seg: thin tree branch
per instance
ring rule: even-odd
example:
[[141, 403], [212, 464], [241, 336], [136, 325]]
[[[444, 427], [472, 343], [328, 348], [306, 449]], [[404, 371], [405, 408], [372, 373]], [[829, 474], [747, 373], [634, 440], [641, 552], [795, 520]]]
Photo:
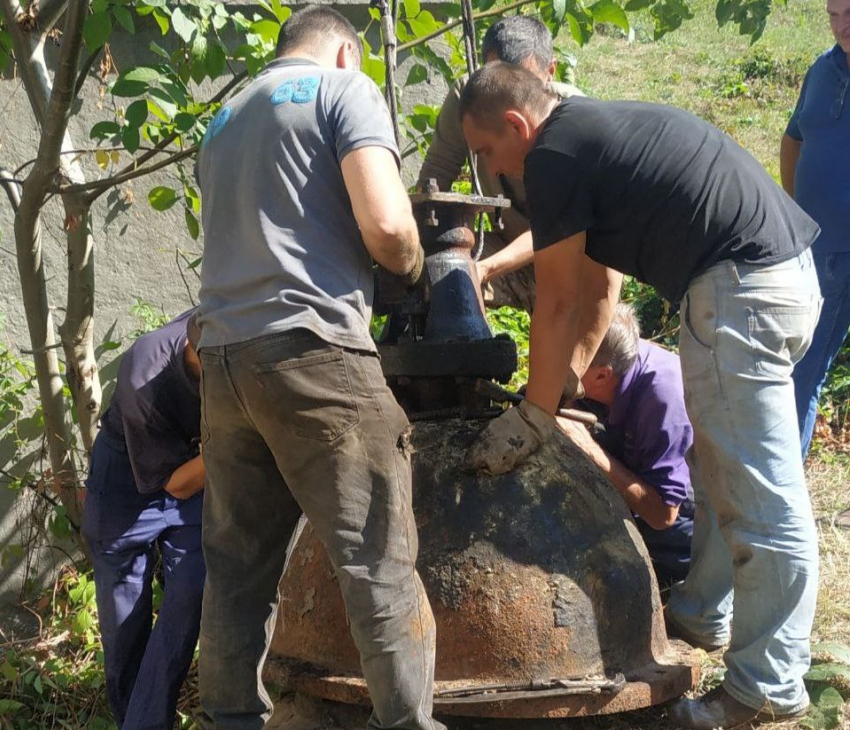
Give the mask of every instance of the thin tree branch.
[[89, 203], [107, 189], [136, 178], [150, 174], [189, 157], [197, 153], [199, 147], [196, 145], [176, 153], [156, 163], [100, 180], [77, 184], [67, 184], [59, 186], [58, 191], [61, 194], [75, 193], [89, 191], [96, 191], [98, 195], [93, 195], [86, 199]]
[[[397, 47], [397, 52], [405, 51], [435, 38], [462, 24], [462, 18], [451, 21], [435, 31], [431, 33], [408, 42], [401, 44]], [[511, 10], [516, 9], [540, 0], [519, 0], [508, 5], [473, 14], [473, 20], [476, 20], [501, 15]]]
[[44, 0], [38, 4], [38, 21], [40, 29], [44, 32], [50, 31], [66, 10], [67, 0]]
[[16, 180], [11, 172], [4, 168], [0, 168], [0, 185], [5, 191], [15, 214], [16, 214], [20, 205], [21, 195], [21, 191], [22, 181]]
[[84, 84], [90, 70], [96, 60], [103, 50], [104, 46], [100, 46], [85, 59], [78, 73], [74, 91], [74, 97], [78, 96]]

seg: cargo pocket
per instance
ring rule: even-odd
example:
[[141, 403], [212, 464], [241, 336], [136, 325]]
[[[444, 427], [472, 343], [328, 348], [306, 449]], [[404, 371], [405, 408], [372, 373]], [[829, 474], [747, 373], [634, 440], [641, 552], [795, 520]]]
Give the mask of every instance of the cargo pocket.
[[294, 434], [303, 438], [328, 442], [333, 441], [358, 424], [360, 417], [356, 402], [353, 397], [344, 352], [340, 350], [306, 357], [259, 364], [255, 368], [256, 375], [269, 399], [285, 411], [281, 419], [282, 424], [290, 428]]

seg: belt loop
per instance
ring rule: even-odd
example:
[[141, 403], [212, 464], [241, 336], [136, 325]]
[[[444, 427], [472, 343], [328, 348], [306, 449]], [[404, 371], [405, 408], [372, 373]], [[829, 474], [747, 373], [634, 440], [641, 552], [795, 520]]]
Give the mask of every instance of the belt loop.
[[732, 277], [736, 285], [740, 285], [741, 283], [740, 275], [739, 274], [736, 263], [734, 261], [730, 261], [731, 265]]

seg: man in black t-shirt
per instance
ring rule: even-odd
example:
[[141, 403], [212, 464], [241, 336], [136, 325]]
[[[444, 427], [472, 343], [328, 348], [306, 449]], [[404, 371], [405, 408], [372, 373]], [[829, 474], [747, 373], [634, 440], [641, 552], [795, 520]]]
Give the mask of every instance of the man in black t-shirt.
[[624, 273], [653, 285], [669, 300], [682, 300], [680, 350], [687, 409], [695, 432], [691, 461], [694, 489], [708, 498], [696, 511], [690, 576], [675, 587], [667, 614], [672, 628], [696, 644], [722, 647], [733, 633], [723, 685], [698, 700], [682, 700], [670, 710], [674, 722], [688, 728], [734, 727], [740, 724], [801, 716], [809, 702], [802, 680], [809, 664], [809, 637], [815, 607], [818, 562], [816, 533], [800, 457], [791, 371], [808, 346], [819, 313], [820, 295], [809, 249], [819, 228], [731, 138], [687, 112], [659, 105], [578, 98], [558, 102], [530, 72], [504, 64], [490, 64], [472, 77], [461, 96], [460, 109], [466, 140], [494, 174], [523, 174], [529, 202], [538, 294], [531, 327], [530, 374], [525, 401], [491, 423], [470, 451], [470, 464], [492, 474], [510, 470], [536, 450], [554, 427], [553, 414], [561, 397], [580, 396], [580, 381], [609, 325]]

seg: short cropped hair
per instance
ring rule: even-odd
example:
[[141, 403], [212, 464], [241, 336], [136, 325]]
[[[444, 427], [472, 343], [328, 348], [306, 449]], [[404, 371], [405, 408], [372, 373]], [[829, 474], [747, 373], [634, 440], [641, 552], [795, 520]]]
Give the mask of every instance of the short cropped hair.
[[288, 54], [296, 49], [302, 49], [317, 55], [336, 37], [352, 42], [362, 60], [363, 46], [353, 25], [343, 16], [333, 8], [323, 5], [311, 5], [296, 12], [281, 26], [276, 47], [276, 56], [280, 57]]
[[629, 304], [620, 301], [616, 306], [612, 321], [606, 334], [592, 362], [590, 367], [601, 367], [610, 366], [616, 376], [621, 377], [625, 375], [637, 359], [640, 331], [635, 309]]
[[512, 109], [532, 114], [541, 119], [545, 115], [548, 105], [554, 97], [542, 80], [523, 67], [499, 61], [487, 64], [478, 70], [470, 79], [462, 91], [459, 104], [459, 113], [461, 120], [469, 114], [480, 127], [502, 129], [504, 112]]
[[495, 23], [487, 30], [482, 43], [482, 57], [486, 60], [491, 55], [495, 55], [498, 60], [515, 65], [519, 65], [531, 57], [541, 71], [545, 71], [554, 59], [554, 50], [552, 36], [548, 28], [539, 20], [530, 16], [516, 15], [504, 18]]

